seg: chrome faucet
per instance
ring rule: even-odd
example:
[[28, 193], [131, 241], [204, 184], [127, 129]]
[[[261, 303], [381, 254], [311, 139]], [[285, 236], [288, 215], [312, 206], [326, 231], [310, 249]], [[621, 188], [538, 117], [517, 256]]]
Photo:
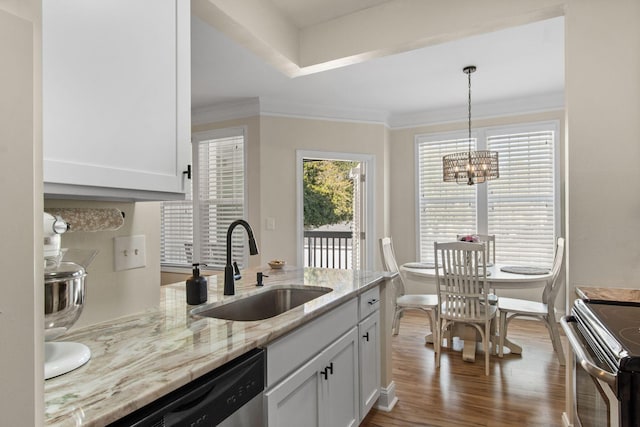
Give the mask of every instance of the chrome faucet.
[[247, 230], [250, 255], [254, 255], [258, 254], [258, 250], [251, 227], [245, 220], [236, 220], [230, 224], [227, 233], [227, 247], [226, 245], [227, 256], [225, 269], [224, 286], [224, 295], [235, 295], [234, 269], [232, 263], [231, 253], [232, 251], [232, 242], [231, 238], [234, 229], [237, 225], [241, 225]]

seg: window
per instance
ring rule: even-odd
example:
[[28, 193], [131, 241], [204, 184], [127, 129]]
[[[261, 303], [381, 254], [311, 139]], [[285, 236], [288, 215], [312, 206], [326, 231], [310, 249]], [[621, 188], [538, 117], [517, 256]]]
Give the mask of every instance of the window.
[[[187, 267], [196, 262], [205, 264], [210, 268], [223, 268], [226, 263], [226, 236], [228, 227], [234, 220], [245, 218], [245, 189], [244, 174], [245, 166], [243, 129], [224, 129], [194, 135], [193, 150], [194, 166], [192, 184], [185, 201], [177, 201], [163, 202], [161, 210], [161, 263], [163, 267]], [[242, 267], [246, 264], [245, 242], [248, 240], [239, 233], [234, 233], [232, 258]]]
[[487, 149], [499, 152], [500, 177], [485, 184], [470, 186], [442, 182], [442, 155], [468, 150], [468, 137], [464, 132], [433, 135], [420, 135], [416, 137], [417, 179], [418, 203], [419, 259], [426, 262], [433, 262], [433, 242], [455, 240], [457, 234], [475, 233], [496, 235], [496, 263], [503, 263], [550, 267], [553, 260], [559, 215], [557, 165], [558, 149], [556, 141], [558, 130], [558, 122], [548, 122], [496, 128], [481, 128], [474, 131], [471, 143], [472, 149]]

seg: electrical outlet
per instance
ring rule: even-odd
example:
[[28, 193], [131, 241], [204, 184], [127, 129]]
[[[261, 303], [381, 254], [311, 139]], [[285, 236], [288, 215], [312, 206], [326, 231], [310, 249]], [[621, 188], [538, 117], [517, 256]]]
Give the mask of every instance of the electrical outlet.
[[136, 236], [114, 237], [114, 251], [115, 271], [120, 271], [130, 269], [145, 267], [146, 263], [145, 236], [143, 235], [136, 235]]

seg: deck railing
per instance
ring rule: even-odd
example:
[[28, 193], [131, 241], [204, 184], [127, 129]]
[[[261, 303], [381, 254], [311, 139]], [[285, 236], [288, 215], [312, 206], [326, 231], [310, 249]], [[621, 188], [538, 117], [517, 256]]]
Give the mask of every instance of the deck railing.
[[340, 269], [348, 269], [352, 268], [352, 232], [348, 231], [344, 232], [326, 231], [304, 231], [304, 259], [305, 267], [320, 267]]

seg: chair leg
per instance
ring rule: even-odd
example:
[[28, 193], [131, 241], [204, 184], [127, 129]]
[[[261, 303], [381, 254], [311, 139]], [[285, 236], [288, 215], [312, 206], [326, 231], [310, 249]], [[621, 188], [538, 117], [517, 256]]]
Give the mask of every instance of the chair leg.
[[402, 314], [402, 310], [400, 309], [396, 309], [394, 316], [392, 327], [393, 331], [393, 335], [398, 335], [399, 331], [400, 318]]
[[439, 346], [440, 343], [439, 338], [440, 337], [438, 323], [438, 319], [435, 310], [430, 310], [428, 314], [429, 314], [429, 319], [434, 346], [435, 346], [437, 342]]
[[485, 322], [485, 333], [483, 339], [483, 343], [485, 355], [485, 375], [488, 376], [490, 369], [490, 355], [489, 350], [491, 337], [490, 332], [491, 328], [490, 326], [490, 322]]
[[561, 341], [559, 334], [558, 327], [557, 323], [554, 318], [546, 318], [545, 321], [547, 324], [547, 328], [550, 332], [550, 336], [554, 350], [557, 356], [559, 362], [561, 366], [565, 366], [565, 358]]
[[436, 360], [436, 368], [440, 367], [441, 345], [441, 341], [438, 337], [442, 336], [441, 335], [442, 330], [443, 326], [442, 320], [438, 320], [437, 330], [439, 331], [434, 334], [434, 345]]
[[434, 332], [434, 321], [433, 310], [425, 310], [427, 313], [430, 326], [430, 329], [433, 335]]
[[498, 326], [499, 321], [499, 317], [497, 315], [496, 318], [492, 319], [490, 325], [490, 347], [491, 355], [497, 355], [498, 351], [499, 342], [499, 338], [497, 334], [496, 333], [496, 329]]
[[[446, 346], [450, 348], [452, 348], [452, 331], [450, 328], [440, 329], [440, 333], [439, 338], [441, 343], [444, 340], [446, 340]], [[450, 326], [453, 327], [453, 325]]]
[[507, 314], [504, 310], [500, 312], [499, 336], [499, 357], [501, 358], [503, 357], [504, 343], [506, 337], [507, 327]]

